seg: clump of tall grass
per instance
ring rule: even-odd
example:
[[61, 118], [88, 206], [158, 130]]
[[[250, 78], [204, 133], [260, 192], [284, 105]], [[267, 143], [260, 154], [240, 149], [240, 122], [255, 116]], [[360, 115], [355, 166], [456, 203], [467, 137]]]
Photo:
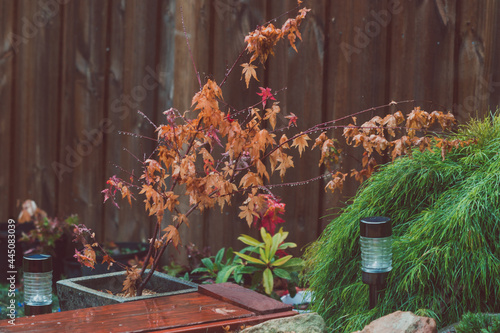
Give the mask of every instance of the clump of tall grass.
[[[313, 310], [321, 314], [329, 326], [336, 332], [351, 332], [362, 328], [372, 320], [398, 310], [410, 311], [436, 319], [439, 325], [447, 325], [458, 321], [461, 315], [469, 311], [478, 312], [500, 312], [500, 116], [498, 112], [483, 120], [473, 120], [459, 130], [455, 137], [465, 139], [475, 138], [477, 143], [453, 150], [442, 160], [440, 148], [434, 147], [433, 152], [413, 152], [412, 157], [403, 157], [384, 166], [361, 187], [351, 203], [326, 228], [320, 238], [308, 248], [305, 255], [306, 267], [303, 276], [315, 293]], [[371, 216], [386, 216], [391, 218], [393, 225], [393, 269], [389, 276], [385, 295], [374, 309], [368, 310], [368, 286], [361, 282], [359, 234], [359, 219]]]

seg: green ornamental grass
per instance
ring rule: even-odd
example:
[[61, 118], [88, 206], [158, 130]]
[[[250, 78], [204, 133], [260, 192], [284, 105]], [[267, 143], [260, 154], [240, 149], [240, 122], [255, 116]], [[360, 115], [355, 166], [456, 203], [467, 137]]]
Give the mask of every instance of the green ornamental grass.
[[455, 326], [456, 333], [500, 333], [500, 317], [488, 314], [480, 313], [466, 313], [459, 324]]
[[[362, 328], [372, 320], [398, 310], [409, 311], [436, 319], [439, 327], [457, 322], [465, 312], [500, 312], [500, 116], [497, 112], [484, 120], [472, 120], [455, 134], [456, 138], [466, 139], [475, 138], [478, 143], [452, 150], [442, 160], [441, 149], [434, 146], [432, 152], [413, 151], [412, 157], [402, 157], [384, 166], [362, 185], [351, 204], [342, 210], [340, 215], [329, 224], [319, 239], [308, 248], [305, 255], [306, 267], [302, 277], [316, 294], [312, 309], [322, 315], [330, 328], [336, 332], [351, 332]], [[368, 286], [361, 282], [359, 234], [359, 219], [370, 216], [386, 216], [391, 218], [393, 225], [393, 269], [389, 276], [385, 295], [374, 309], [368, 310]]]

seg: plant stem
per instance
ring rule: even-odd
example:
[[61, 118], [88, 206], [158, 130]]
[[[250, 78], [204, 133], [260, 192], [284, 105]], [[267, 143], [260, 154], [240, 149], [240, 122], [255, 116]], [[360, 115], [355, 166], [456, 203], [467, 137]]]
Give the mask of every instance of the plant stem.
[[230, 75], [234, 68], [245, 52], [246, 48], [244, 48], [240, 53], [236, 60], [234, 62], [231, 68], [225, 73], [225, 77], [224, 78], [219, 86], [220, 87], [222, 87], [227, 79], [229, 75]]
[[[155, 230], [153, 234], [153, 237], [151, 238], [147, 256], [146, 257], [144, 261], [144, 264], [141, 270], [140, 275], [141, 276], [143, 275], [148, 265], [150, 259], [152, 255], [154, 246], [155, 244], [154, 240], [155, 240], [159, 231], [160, 223], [158, 220], [155, 224]], [[147, 282], [142, 282], [138, 284], [137, 289], [137, 296], [141, 296], [144, 287]]]

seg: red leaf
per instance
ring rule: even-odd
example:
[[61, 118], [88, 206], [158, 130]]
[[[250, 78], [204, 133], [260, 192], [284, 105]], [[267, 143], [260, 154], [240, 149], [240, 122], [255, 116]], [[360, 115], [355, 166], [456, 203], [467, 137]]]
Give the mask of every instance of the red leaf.
[[263, 108], [265, 108], [267, 100], [269, 99], [274, 100], [276, 100], [272, 94], [270, 88], [266, 88], [260, 87], [258, 88], [262, 91], [261, 92], [256, 94], [262, 97], [262, 100]]

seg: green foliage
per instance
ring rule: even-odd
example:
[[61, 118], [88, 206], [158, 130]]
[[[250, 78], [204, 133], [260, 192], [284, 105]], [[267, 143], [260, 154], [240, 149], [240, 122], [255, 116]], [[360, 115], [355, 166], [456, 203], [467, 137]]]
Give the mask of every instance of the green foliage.
[[[433, 152], [414, 151], [411, 157], [402, 157], [384, 166], [360, 188], [351, 205], [342, 210], [341, 214], [328, 225], [321, 237], [308, 248], [305, 255], [306, 265], [303, 277], [315, 293], [314, 311], [319, 312], [333, 330], [349, 332], [360, 329], [372, 320], [397, 310], [412, 311], [417, 314], [435, 318], [440, 325], [457, 322], [460, 316], [467, 311], [498, 312], [500, 308], [500, 151], [500, 116], [495, 114], [483, 121], [473, 121], [460, 129], [457, 138], [475, 138], [478, 143], [452, 150], [443, 161], [440, 149], [433, 144]], [[390, 216], [393, 223], [393, 269], [389, 276], [385, 296], [374, 309], [368, 310], [368, 287], [361, 282], [359, 235], [359, 219], [371, 216]]]
[[205, 267], [200, 267], [193, 270], [191, 273], [198, 273], [200, 272], [205, 273], [205, 277], [215, 280], [215, 283], [222, 283], [227, 282], [232, 275], [236, 283], [240, 283], [242, 276], [238, 271], [242, 268], [241, 263], [242, 263], [241, 259], [236, 256], [233, 251], [232, 248], [228, 248], [227, 251], [223, 248], [218, 251], [215, 257], [205, 258], [201, 259], [201, 264]]
[[[9, 313], [9, 309], [12, 293], [14, 293], [15, 303], [15, 312], [16, 318], [23, 317], [25, 316], [24, 309], [24, 294], [23, 290], [17, 288], [13, 291], [9, 290], [10, 286], [9, 284], [0, 284], [0, 320], [11, 319], [11, 318], [7, 316]], [[60, 310], [59, 303], [57, 295], [56, 296], [53, 292], [52, 297], [52, 312], [59, 312]]]
[[72, 215], [64, 220], [60, 220], [57, 218], [50, 218], [44, 217], [40, 219], [35, 219], [35, 228], [27, 234], [23, 233], [22, 237], [19, 241], [28, 243], [31, 247], [30, 252], [44, 253], [54, 255], [58, 255], [55, 252], [56, 242], [66, 236], [70, 237], [73, 227], [78, 224], [79, 219], [77, 215]]
[[283, 243], [288, 236], [288, 232], [284, 232], [282, 227], [274, 236], [266, 232], [265, 228], [261, 228], [260, 231], [263, 243], [247, 235], [242, 235], [237, 239], [250, 246], [245, 249], [258, 256], [257, 258], [243, 253], [243, 251], [234, 253], [247, 262], [245, 267], [239, 271], [242, 273], [252, 274], [252, 287], [254, 288], [258, 285], [262, 284], [264, 288], [265, 293], [269, 295], [272, 293], [274, 286], [274, 280], [275, 276], [289, 281], [293, 281], [297, 277], [297, 273], [303, 268], [303, 261], [299, 258], [295, 258], [291, 255], [287, 255], [280, 258], [276, 253], [280, 250], [296, 247], [296, 243]]
[[[175, 277], [187, 274], [189, 273], [185, 271], [185, 267], [179, 264], [173, 260], [171, 260], [168, 265], [162, 267], [163, 271], [167, 274]], [[187, 278], [189, 278], [189, 275], [187, 275]]]
[[463, 317], [461, 321], [455, 328], [458, 333], [500, 333], [500, 317], [482, 313], [466, 313]]

